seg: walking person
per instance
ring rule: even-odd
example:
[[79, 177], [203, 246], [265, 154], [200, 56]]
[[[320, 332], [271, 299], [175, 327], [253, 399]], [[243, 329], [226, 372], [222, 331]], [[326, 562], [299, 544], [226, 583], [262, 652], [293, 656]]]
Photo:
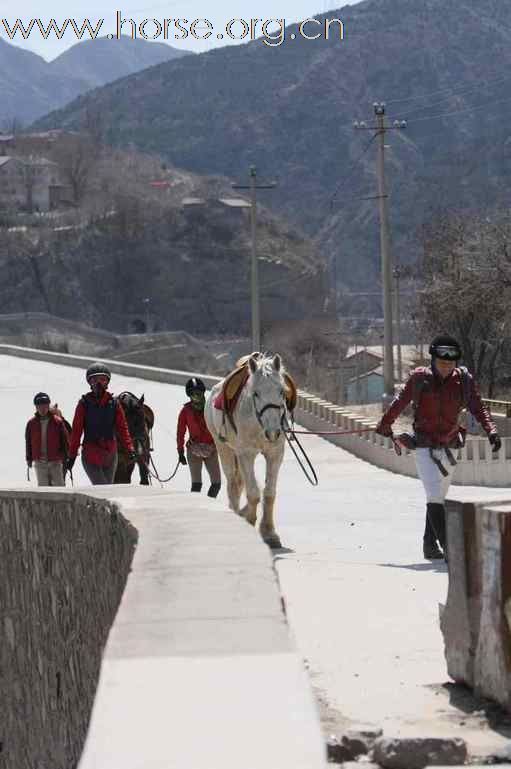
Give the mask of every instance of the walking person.
[[40, 392], [35, 395], [33, 402], [36, 408], [35, 416], [28, 421], [25, 431], [26, 455], [26, 462], [29, 469], [34, 465], [37, 478], [38, 486], [65, 486], [64, 473], [64, 463], [69, 453], [69, 440], [67, 430], [62, 418], [56, 414], [50, 411], [50, 397], [45, 392]]
[[86, 378], [92, 392], [83, 395], [77, 404], [73, 421], [69, 452], [69, 458], [66, 466], [67, 470], [71, 470], [75, 462], [83, 432], [82, 464], [89, 479], [93, 485], [112, 484], [118, 462], [117, 443], [117, 435], [131, 460], [136, 460], [136, 455], [122, 406], [107, 389], [111, 378], [110, 372], [107, 366], [101, 363], [96, 363], [87, 368]]
[[[202, 380], [198, 378], [192, 378], [186, 383], [185, 391], [190, 400], [182, 408], [178, 417], [177, 432], [177, 447], [180, 463], [189, 466], [191, 477], [191, 492], [201, 492], [202, 486], [202, 466], [205, 465], [210, 478], [209, 497], [217, 497], [221, 487], [221, 474], [217, 450], [213, 438], [206, 425], [204, 417], [205, 399], [205, 386]], [[186, 444], [186, 458], [185, 454], [185, 434], [188, 429], [189, 438]]]
[[444, 502], [456, 463], [451, 450], [460, 448], [465, 443], [465, 430], [458, 424], [461, 411], [465, 408], [476, 418], [486, 433], [495, 453], [501, 448], [501, 441], [497, 429], [481, 399], [478, 388], [472, 376], [466, 368], [457, 366], [463, 352], [456, 339], [448, 335], [439, 335], [434, 338], [430, 346], [431, 366], [418, 368], [412, 371], [404, 388], [394, 400], [376, 427], [376, 433], [393, 438], [392, 425], [409, 403], [414, 405], [413, 435], [405, 434], [395, 439], [399, 445], [414, 449], [418, 475], [424, 486], [427, 502], [426, 520], [423, 541], [423, 554], [425, 559], [431, 560], [446, 557], [446, 535]]

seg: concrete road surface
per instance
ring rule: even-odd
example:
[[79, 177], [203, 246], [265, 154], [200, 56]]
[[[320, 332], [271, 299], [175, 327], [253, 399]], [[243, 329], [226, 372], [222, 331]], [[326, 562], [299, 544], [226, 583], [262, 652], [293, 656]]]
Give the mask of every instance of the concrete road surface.
[[[321, 703], [325, 730], [360, 722], [380, 725], [389, 736], [418, 734], [429, 736], [446, 734], [465, 737], [476, 754], [505, 743], [507, 730], [490, 731], [482, 711], [475, 711], [470, 696], [457, 687], [443, 685], [448, 682], [438, 621], [438, 605], [446, 599], [447, 571], [443, 563], [422, 560], [422, 539], [425, 505], [420, 482], [376, 468], [319, 438], [302, 436], [302, 440], [318, 472], [319, 487], [310, 486], [288, 450], [281, 471], [276, 507], [276, 522], [285, 550], [275, 556], [289, 620]], [[4, 487], [26, 485], [23, 428], [33, 411], [32, 396], [39, 390], [47, 391], [71, 422], [77, 398], [88, 389], [81, 370], [0, 355], [0, 392], [3, 415], [0, 481]], [[175, 428], [178, 411], [185, 398], [183, 388], [113, 375], [112, 389], [116, 394], [125, 388], [141, 396], [155, 410], [154, 460], [162, 476], [169, 475], [176, 463]], [[185, 491], [189, 485], [188, 470], [182, 467], [172, 485]], [[89, 484], [78, 460], [75, 466], [75, 485]], [[475, 489], [456, 487], [456, 493], [470, 496]], [[492, 489], [492, 493], [508, 497], [510, 491]], [[220, 500], [227, 501], [223, 489]]]

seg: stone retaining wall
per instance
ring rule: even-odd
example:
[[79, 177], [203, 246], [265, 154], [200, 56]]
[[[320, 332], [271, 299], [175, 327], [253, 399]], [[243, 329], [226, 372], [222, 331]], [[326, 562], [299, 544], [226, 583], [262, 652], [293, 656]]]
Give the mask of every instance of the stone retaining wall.
[[125, 586], [137, 539], [135, 529], [123, 518], [116, 505], [80, 494], [59, 494], [48, 492], [14, 492], [0, 491], [0, 688], [2, 704], [0, 711], [0, 765], [9, 769], [70, 769], [76, 765], [82, 752], [99, 676], [102, 652]]

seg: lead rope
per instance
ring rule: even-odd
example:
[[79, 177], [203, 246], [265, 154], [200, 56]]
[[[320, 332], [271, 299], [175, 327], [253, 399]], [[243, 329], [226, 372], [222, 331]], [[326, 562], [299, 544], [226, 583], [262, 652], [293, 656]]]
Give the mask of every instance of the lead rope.
[[[286, 440], [290, 448], [309, 483], [314, 486], [318, 486], [318, 479], [314, 468], [307, 454], [296, 436], [296, 432], [290, 426], [286, 415], [284, 412], [281, 422], [284, 432]], [[302, 461], [292, 443], [296, 443], [301, 454], [307, 463], [307, 468]], [[290, 439], [289, 434], [293, 435]]]

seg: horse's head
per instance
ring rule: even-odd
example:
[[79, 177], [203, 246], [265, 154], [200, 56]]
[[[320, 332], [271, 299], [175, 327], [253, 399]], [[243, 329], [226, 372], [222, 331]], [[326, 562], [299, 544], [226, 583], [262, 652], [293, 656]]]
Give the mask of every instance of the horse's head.
[[147, 437], [147, 431], [144, 407], [144, 394], [139, 399], [132, 393], [128, 392], [124, 392], [119, 395], [119, 400], [123, 408], [128, 426], [129, 431], [136, 448], [137, 453], [142, 453], [142, 449]]
[[276, 442], [282, 434], [282, 419], [286, 412], [285, 381], [283, 375], [284, 371], [280, 355], [271, 356], [258, 356], [252, 355], [249, 359], [250, 376], [247, 385], [254, 406], [256, 417], [268, 441]]

